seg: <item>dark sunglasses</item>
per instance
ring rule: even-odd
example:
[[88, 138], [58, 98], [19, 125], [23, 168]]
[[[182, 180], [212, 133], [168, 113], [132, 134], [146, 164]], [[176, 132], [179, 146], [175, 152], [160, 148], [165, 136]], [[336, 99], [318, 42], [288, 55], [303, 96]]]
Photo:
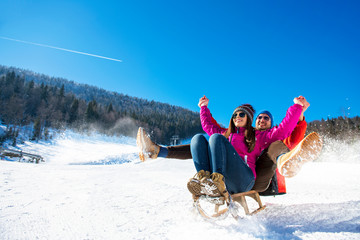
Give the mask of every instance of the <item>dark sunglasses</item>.
[[261, 120], [262, 118], [266, 121], [269, 121], [271, 119], [267, 116], [258, 116], [258, 119]]
[[233, 119], [236, 119], [239, 115], [239, 117], [244, 118], [246, 114], [243, 112], [236, 112], [238, 113], [234, 113], [232, 116]]

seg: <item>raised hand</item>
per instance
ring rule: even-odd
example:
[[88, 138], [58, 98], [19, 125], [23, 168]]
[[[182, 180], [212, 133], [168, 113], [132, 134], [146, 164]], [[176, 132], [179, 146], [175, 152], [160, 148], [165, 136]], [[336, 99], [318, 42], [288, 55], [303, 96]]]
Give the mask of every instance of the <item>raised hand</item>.
[[293, 100], [295, 104], [300, 104], [298, 105], [304, 106], [302, 101], [301, 101], [299, 97], [294, 98]]
[[198, 107], [199, 105], [200, 109], [202, 106], [208, 106], [209, 102], [209, 99], [204, 95], [203, 97], [199, 99]]
[[304, 98], [306, 97], [300, 96], [298, 97], [299, 101], [301, 101], [303, 104], [303, 112], [305, 112], [310, 105], [310, 103]]
[[299, 118], [299, 121], [303, 121], [304, 119], [304, 113], [310, 105], [310, 103], [304, 98], [306, 97], [300, 96], [296, 98], [294, 98], [294, 103], [295, 103], [299, 104], [303, 106], [303, 109], [301, 114]]

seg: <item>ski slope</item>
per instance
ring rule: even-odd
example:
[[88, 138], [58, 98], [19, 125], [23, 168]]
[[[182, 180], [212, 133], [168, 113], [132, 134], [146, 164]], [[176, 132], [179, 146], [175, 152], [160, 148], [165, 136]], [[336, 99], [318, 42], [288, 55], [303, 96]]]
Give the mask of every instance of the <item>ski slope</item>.
[[325, 147], [319, 161], [305, 165], [300, 173], [295, 177], [287, 180], [287, 194], [281, 196], [261, 197], [267, 208], [255, 216], [243, 218], [237, 221], [230, 216], [224, 220], [213, 222], [203, 220], [193, 209], [191, 196], [186, 187], [187, 180], [194, 175], [195, 171], [191, 160], [160, 159], [152, 160], [143, 163], [138, 160], [135, 139], [108, 137], [98, 135], [82, 136], [69, 131], [51, 142], [32, 143], [28, 142], [20, 146], [22, 150], [42, 155], [47, 162], [39, 164], [5, 161], [0, 161], [0, 239], [317, 239], [360, 239], [360, 185], [358, 181], [360, 170], [360, 147], [358, 142], [350, 146], [339, 143]]

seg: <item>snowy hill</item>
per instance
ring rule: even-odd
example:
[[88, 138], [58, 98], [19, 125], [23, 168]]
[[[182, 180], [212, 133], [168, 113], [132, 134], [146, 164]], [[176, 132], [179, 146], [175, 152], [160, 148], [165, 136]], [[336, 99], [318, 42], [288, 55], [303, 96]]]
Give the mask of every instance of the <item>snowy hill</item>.
[[[29, 143], [20, 146], [22, 150], [42, 155], [47, 162], [39, 164], [0, 161], [0, 239], [318, 239], [360, 239], [360, 186], [358, 182], [360, 169], [359, 144], [335, 146], [329, 145], [325, 147], [319, 161], [305, 165], [299, 175], [287, 181], [287, 195], [272, 197], [262, 197], [263, 203], [267, 205], [266, 209], [254, 216], [235, 221], [230, 216], [224, 220], [213, 222], [205, 221], [193, 211], [191, 196], [186, 187], [186, 182], [195, 172], [191, 160], [160, 159], [148, 161], [143, 163], [138, 160], [135, 139], [127, 138], [114, 138], [97, 135], [83, 136], [68, 132], [51, 142]], [[351, 153], [352, 159], [347, 155], [340, 155], [344, 151]]]

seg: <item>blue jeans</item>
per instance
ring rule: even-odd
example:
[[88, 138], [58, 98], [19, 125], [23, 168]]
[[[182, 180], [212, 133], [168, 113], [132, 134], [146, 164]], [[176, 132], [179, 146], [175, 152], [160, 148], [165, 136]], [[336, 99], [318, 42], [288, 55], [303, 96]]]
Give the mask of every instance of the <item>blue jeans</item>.
[[255, 182], [255, 178], [253, 173], [249, 166], [248, 166], [238, 154], [234, 148], [224, 136], [220, 134], [214, 134], [210, 136], [209, 141], [201, 134], [196, 134], [191, 141], [191, 151], [195, 167], [197, 171], [203, 170], [208, 171], [211, 173], [215, 172], [220, 173], [224, 176], [225, 182], [227, 189], [230, 194], [249, 191], [253, 186]]

